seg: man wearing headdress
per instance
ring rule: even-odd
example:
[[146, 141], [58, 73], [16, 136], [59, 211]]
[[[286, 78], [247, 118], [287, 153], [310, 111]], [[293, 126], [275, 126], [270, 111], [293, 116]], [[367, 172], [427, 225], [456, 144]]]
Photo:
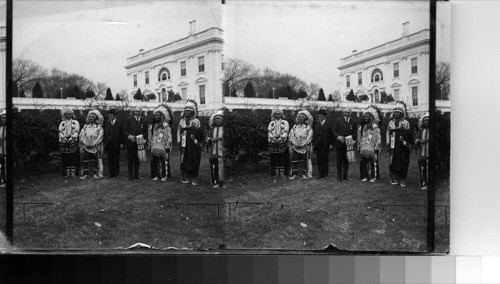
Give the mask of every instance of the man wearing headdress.
[[211, 174], [212, 180], [212, 185], [214, 188], [219, 187], [221, 188], [224, 187], [224, 160], [225, 156], [224, 133], [224, 110], [222, 109], [212, 115], [209, 121], [209, 128], [208, 133], [206, 137], [206, 142], [208, 147], [210, 167]]
[[358, 130], [358, 147], [360, 151], [361, 160], [360, 163], [360, 175], [363, 182], [369, 181], [374, 182], [376, 181], [377, 173], [377, 168], [375, 162], [378, 159], [377, 154], [380, 149], [381, 143], [380, 123], [381, 113], [377, 106], [371, 105], [363, 112], [363, 118]]
[[82, 163], [81, 172], [81, 180], [89, 177], [99, 178], [103, 176], [102, 156], [104, 132], [102, 125], [103, 125], [104, 118], [98, 110], [91, 110], [86, 117], [86, 123], [81, 132], [80, 133], [80, 151]]
[[73, 110], [70, 108], [63, 108], [61, 112], [61, 116], [62, 120], [59, 126], [59, 147], [61, 154], [61, 168], [63, 176], [76, 176], [76, 169], [78, 162], [79, 138], [80, 126], [79, 122], [75, 119]]
[[312, 177], [312, 164], [311, 160], [312, 154], [312, 147], [313, 131], [312, 127], [313, 119], [312, 115], [306, 109], [298, 112], [295, 124], [290, 131], [289, 138], [289, 149], [291, 158], [290, 173], [290, 179], [294, 179], [298, 175], [302, 175], [303, 178], [307, 178]]
[[319, 174], [318, 179], [327, 178], [329, 170], [329, 153], [331, 148], [333, 144], [333, 135], [332, 126], [330, 122], [326, 120], [328, 114], [326, 110], [322, 109], [318, 113], [318, 122], [316, 123], [314, 128], [313, 147], [315, 149], [317, 156], [317, 161]]
[[161, 105], [153, 111], [153, 122], [149, 127], [149, 131], [148, 135], [150, 148], [152, 156], [151, 167], [151, 176], [154, 181], [158, 180], [165, 181], [171, 178], [170, 157], [172, 142], [172, 135], [171, 131], [172, 119], [172, 112], [168, 106]]
[[186, 184], [191, 182], [193, 185], [197, 185], [197, 180], [201, 158], [201, 149], [204, 139], [204, 134], [200, 122], [197, 118], [197, 106], [196, 102], [192, 100], [188, 100], [182, 113], [178, 128], [177, 137], [178, 146], [181, 153], [181, 163], [180, 165], [182, 178], [182, 182]]
[[337, 170], [337, 181], [342, 182], [342, 180], [351, 180], [348, 175], [349, 162], [347, 156], [348, 147], [353, 147], [352, 142], [357, 140], [357, 123], [351, 117], [352, 109], [346, 109], [343, 113], [343, 117], [340, 117], [335, 120], [333, 128], [333, 134], [335, 141], [336, 145], [337, 163], [336, 162]]
[[142, 116], [142, 109], [136, 108], [132, 117], [128, 117], [123, 128], [124, 138], [126, 138], [125, 145], [127, 148], [128, 172], [129, 177], [129, 181], [133, 181], [135, 179], [143, 179], [139, 177], [139, 168], [140, 164], [139, 155], [139, 147], [144, 145], [140, 142], [147, 139], [148, 133], [148, 129], [146, 120]]
[[420, 185], [421, 189], [427, 189], [428, 177], [428, 172], [429, 150], [429, 136], [430, 132], [429, 129], [429, 113], [424, 114], [419, 120], [418, 125], [418, 130], [415, 141], [414, 141], [417, 148], [418, 154], [418, 162], [420, 177]]
[[271, 121], [268, 126], [268, 147], [270, 154], [270, 161], [271, 175], [276, 176], [284, 176], [285, 174], [286, 153], [288, 138], [289, 130], [289, 126], [288, 122], [284, 118], [282, 109], [276, 108], [272, 112], [271, 117]]
[[107, 153], [108, 160], [109, 174], [109, 178], [118, 178], [120, 168], [119, 164], [120, 158], [120, 147], [122, 143], [123, 126], [121, 122], [116, 117], [118, 113], [116, 109], [110, 109], [108, 112], [109, 118], [105, 125], [104, 132], [104, 147]]
[[5, 168], [6, 170], [6, 116], [6, 110], [2, 110], [0, 114], [0, 187], [4, 187], [5, 185], [6, 173]]
[[410, 131], [410, 125], [406, 118], [406, 106], [405, 102], [397, 101], [391, 119], [388, 125], [387, 134], [387, 145], [389, 149], [390, 157], [390, 163], [389, 167], [391, 178], [391, 184], [396, 186], [399, 182], [402, 188], [406, 186], [405, 182], [407, 175], [410, 156], [410, 149], [412, 141], [412, 134]]

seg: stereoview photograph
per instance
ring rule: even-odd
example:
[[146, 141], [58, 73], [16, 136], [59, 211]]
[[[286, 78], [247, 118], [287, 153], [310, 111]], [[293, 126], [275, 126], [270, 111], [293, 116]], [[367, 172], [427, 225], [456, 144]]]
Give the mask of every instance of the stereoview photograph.
[[[436, 23], [436, 49], [431, 48], [431, 3], [426, 1], [226, 1], [73, 1], [17, 1], [13, 4], [12, 77], [13, 129], [14, 248], [22, 250], [111, 250], [142, 246], [160, 250], [209, 251], [237, 251], [242, 250], [319, 251], [328, 247], [346, 251], [371, 252], [429, 252], [429, 228], [434, 252], [449, 251], [450, 55], [450, 7], [438, 5]], [[0, 215], [1, 231], [6, 226], [5, 208]], [[4, 168], [2, 164], [2, 201], [5, 205]], [[429, 227], [429, 206], [436, 214]], [[436, 53], [435, 69], [430, 59]], [[429, 195], [436, 197], [430, 206]], [[2, 129], [6, 122], [2, 111]], [[437, 80], [429, 79], [433, 71]], [[432, 175], [436, 183], [429, 184]]]

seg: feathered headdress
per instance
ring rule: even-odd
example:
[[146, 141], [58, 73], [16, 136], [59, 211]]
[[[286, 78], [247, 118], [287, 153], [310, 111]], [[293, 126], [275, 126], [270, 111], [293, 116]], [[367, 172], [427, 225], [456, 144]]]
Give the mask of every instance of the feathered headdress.
[[303, 115], [306, 117], [306, 124], [307, 124], [312, 127], [313, 122], [313, 118], [309, 111], [307, 110], [302, 110], [298, 112], [296, 119], [296, 123], [298, 123], [298, 116], [302, 114]]
[[224, 109], [221, 109], [219, 110], [212, 115], [209, 120], [209, 126], [212, 127], [213, 127], [214, 121], [216, 117], [220, 117], [220, 118], [224, 119]]
[[271, 120], [274, 120], [274, 114], [276, 113], [280, 113], [282, 117], [283, 120], [284, 118], [284, 114], [282, 109], [278, 108], [274, 108], [272, 111], [271, 116]]
[[363, 115], [366, 113], [370, 113], [372, 116], [374, 120], [375, 125], [376, 123], [381, 129], [382, 119], [382, 113], [380, 109], [380, 108], [375, 105], [371, 105], [367, 107], [363, 113]]
[[72, 108], [68, 107], [63, 107], [61, 110], [61, 117], [64, 121], [66, 119], [65, 116], [66, 113], [70, 113], [72, 114], [72, 118], [74, 118], [74, 110]]
[[104, 121], [104, 117], [103, 116], [97, 109], [89, 111], [89, 112], [86, 117], [86, 121], [88, 125], [89, 121], [89, 117], [92, 113], [93, 114], [97, 117], [97, 124], [101, 125], [102, 126]]
[[185, 106], [184, 109], [181, 114], [181, 118], [184, 118], [184, 113], [186, 110], [190, 110], [193, 111], [194, 115], [193, 115], [196, 119], [198, 112], [198, 110], [196, 101], [190, 99], [188, 100], [187, 101]]
[[173, 123], [173, 117], [171, 109], [168, 105], [164, 104], [161, 104], [161, 105], [154, 109], [153, 114], [157, 112], [160, 112], [164, 118], [161, 118], [171, 126]]
[[[395, 104], [395, 108], [393, 112], [393, 115], [396, 112], [400, 112], [402, 114], [403, 118], [406, 118], [407, 114], [407, 108], [406, 104], [402, 101], [397, 101]], [[392, 115], [391, 116], [392, 118]]]
[[429, 113], [427, 113], [422, 116], [420, 118], [418, 122], [418, 128], [421, 129], [423, 124], [424, 120], [429, 120]]

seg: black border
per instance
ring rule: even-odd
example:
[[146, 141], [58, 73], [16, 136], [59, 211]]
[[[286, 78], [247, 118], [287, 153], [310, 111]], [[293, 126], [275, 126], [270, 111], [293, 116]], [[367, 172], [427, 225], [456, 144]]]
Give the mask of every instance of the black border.
[[[422, 256], [445, 255], [446, 253], [433, 253], [435, 248], [434, 239], [435, 195], [435, 173], [430, 170], [429, 177], [428, 204], [427, 252], [353, 251], [344, 251], [331, 246], [321, 250], [300, 250], [284, 249], [276, 250], [254, 249], [232, 249], [197, 251], [165, 251], [143, 250], [135, 251], [125, 250], [121, 251], [113, 250], [90, 251], [80, 250], [67, 251], [57, 250], [53, 251], [45, 250], [16, 251], [0, 254], [0, 279], [4, 279], [5, 283], [22, 281], [26, 282], [46, 282], [50, 280], [57, 283], [90, 282], [104, 283], [115, 277], [119, 278], [119, 283], [130, 282], [150, 283], [160, 279], [167, 283], [178, 283], [177, 275], [182, 268], [189, 270], [203, 264], [194, 258], [213, 259], [237, 255], [241, 255], [246, 257], [266, 255], [283, 255], [298, 256], [304, 258], [308, 256], [330, 256], [334, 255], [377, 256], [389, 255], [394, 256]], [[429, 0], [430, 8], [430, 42], [429, 75], [429, 105], [431, 146], [430, 169], [435, 163], [435, 146], [432, 139], [435, 134], [436, 107], [435, 102], [435, 87], [433, 83], [435, 79], [436, 53], [436, 2], [441, 0]], [[12, 153], [13, 104], [12, 99], [12, 40], [13, 0], [6, 0], [7, 8], [6, 84], [7, 88], [6, 96], [7, 118], [7, 152]], [[6, 208], [6, 233], [9, 240], [13, 240], [14, 236], [13, 207], [13, 174], [12, 170], [13, 162], [12, 156], [7, 155]], [[227, 275], [227, 265], [214, 264], [213, 271]], [[201, 279], [193, 275], [192, 283], [202, 283]], [[146, 272], [142, 274], [134, 274], [136, 270]], [[228, 283], [221, 278], [221, 283]], [[221, 0], [224, 5], [226, 0]]]

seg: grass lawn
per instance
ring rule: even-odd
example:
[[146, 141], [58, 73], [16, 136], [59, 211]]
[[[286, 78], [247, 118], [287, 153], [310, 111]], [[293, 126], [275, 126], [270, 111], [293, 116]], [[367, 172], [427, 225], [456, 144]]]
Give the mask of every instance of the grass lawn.
[[[213, 189], [210, 185], [207, 156], [203, 154], [198, 187], [180, 183], [179, 157], [176, 151], [171, 159], [173, 180], [165, 182], [152, 181], [150, 177], [149, 162], [141, 164], [140, 174], [145, 180], [131, 182], [127, 181], [126, 150], [122, 149], [120, 179], [92, 179], [82, 180], [62, 177], [56, 172], [37, 174], [33, 171], [29, 175], [16, 172], [15, 189], [15, 202], [50, 202], [52, 205], [26, 205], [24, 217], [22, 205], [15, 205], [15, 245], [21, 248], [40, 249], [106, 249], [129, 246], [139, 241], [161, 249], [169, 247], [186, 248], [218, 248], [220, 244], [225, 244], [227, 248], [283, 248], [295, 250], [321, 249], [331, 243], [342, 249], [380, 251], [426, 251], [426, 207], [413, 205], [426, 205], [426, 192], [418, 188], [418, 172], [415, 156], [412, 152], [407, 187], [391, 186], [388, 182], [388, 154], [383, 152], [381, 160], [382, 181], [373, 184], [361, 182], [359, 178], [359, 163], [350, 165], [350, 176], [356, 180], [340, 183], [336, 182], [335, 151], [330, 154], [330, 176], [328, 180], [301, 180], [275, 179], [267, 174], [267, 164], [263, 162], [257, 165], [242, 165], [237, 174], [230, 179], [226, 189]], [[445, 252], [449, 245], [449, 209], [445, 220], [445, 207], [437, 207], [436, 212], [436, 249], [440, 252]], [[437, 205], [449, 205], [449, 180], [438, 184]], [[225, 204], [218, 209], [216, 205], [174, 205], [174, 203], [200, 203]], [[243, 204], [243, 202], [266, 202], [269, 204]], [[226, 204], [237, 201], [241, 204]], [[107, 165], [104, 159], [106, 177]], [[411, 205], [407, 206], [391, 206], [387, 205]], [[1, 188], [2, 197], [5, 191]]]

